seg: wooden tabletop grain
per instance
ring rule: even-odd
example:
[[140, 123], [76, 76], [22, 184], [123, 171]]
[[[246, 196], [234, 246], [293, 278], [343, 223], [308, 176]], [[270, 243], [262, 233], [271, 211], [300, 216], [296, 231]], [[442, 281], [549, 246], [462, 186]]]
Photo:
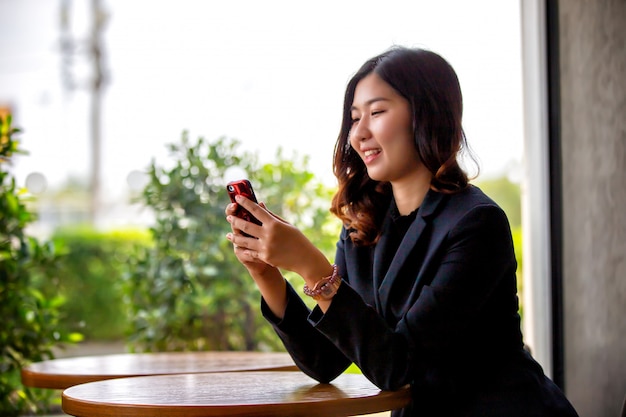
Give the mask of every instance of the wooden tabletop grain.
[[288, 372], [265, 371], [261, 372], [200, 373], [113, 379], [73, 386], [65, 390], [62, 395], [62, 408], [65, 413], [80, 417], [144, 417], [163, 416], [178, 417], [249, 416], [296, 417], [300, 416], [315, 417], [349, 416], [374, 413], [405, 407], [411, 400], [408, 386], [396, 391], [381, 391], [361, 374], [343, 374], [329, 384], [320, 384], [301, 372]]
[[212, 352], [183, 352], [123, 354], [78, 357], [72, 358], [57, 359], [34, 363], [22, 369], [21, 376], [23, 385], [30, 387], [64, 389], [74, 385], [90, 382], [124, 377], [192, 373], [220, 372], [233, 371], [287, 370], [291, 371], [298, 370], [288, 353], [278, 352], [248, 352], [214, 351]]

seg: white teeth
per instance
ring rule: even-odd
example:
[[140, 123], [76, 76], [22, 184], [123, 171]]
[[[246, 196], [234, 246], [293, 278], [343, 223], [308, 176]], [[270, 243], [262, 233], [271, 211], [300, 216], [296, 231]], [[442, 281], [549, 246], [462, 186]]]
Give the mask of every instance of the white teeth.
[[364, 152], [365, 157], [366, 156], [369, 156], [374, 155], [380, 153], [380, 150], [368, 150]]

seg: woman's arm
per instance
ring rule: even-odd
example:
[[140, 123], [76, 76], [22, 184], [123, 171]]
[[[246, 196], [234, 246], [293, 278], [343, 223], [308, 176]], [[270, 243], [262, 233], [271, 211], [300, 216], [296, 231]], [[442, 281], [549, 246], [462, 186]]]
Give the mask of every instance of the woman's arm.
[[282, 320], [272, 314], [264, 300], [262, 300], [261, 309], [264, 316], [270, 323], [299, 368], [308, 375], [322, 383], [328, 383], [342, 373], [352, 362], [339, 350], [336, 345], [316, 329], [308, 319], [310, 311], [298, 294], [291, 285], [287, 284], [287, 305]]
[[[278, 267], [294, 271], [301, 275], [309, 287], [314, 287], [317, 280], [329, 275], [334, 270], [324, 255], [298, 230], [283, 220], [267, 211], [264, 206], [245, 200], [240, 203], [262, 222], [262, 227], [235, 217], [236, 204], [229, 205], [226, 209], [227, 218], [232, 227], [232, 232], [226, 236], [233, 243], [235, 253], [240, 262], [247, 268], [262, 294], [262, 313], [272, 325], [301, 370], [320, 382], [329, 382], [344, 371], [351, 363], [331, 342], [314, 328], [308, 320], [309, 310], [299, 296], [283, 278]], [[326, 312], [331, 300], [318, 300], [318, 306]], [[247, 238], [242, 232], [252, 236]]]

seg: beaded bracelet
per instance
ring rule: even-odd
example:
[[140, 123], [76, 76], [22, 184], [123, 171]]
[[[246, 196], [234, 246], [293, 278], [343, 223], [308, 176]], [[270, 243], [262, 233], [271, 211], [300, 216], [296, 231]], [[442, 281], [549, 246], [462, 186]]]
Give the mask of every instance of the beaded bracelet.
[[312, 289], [305, 284], [303, 290], [304, 294], [311, 297], [316, 301], [323, 300], [329, 300], [333, 298], [337, 291], [341, 283], [341, 278], [338, 274], [337, 266], [333, 264], [333, 271], [331, 275], [322, 279], [318, 281]]

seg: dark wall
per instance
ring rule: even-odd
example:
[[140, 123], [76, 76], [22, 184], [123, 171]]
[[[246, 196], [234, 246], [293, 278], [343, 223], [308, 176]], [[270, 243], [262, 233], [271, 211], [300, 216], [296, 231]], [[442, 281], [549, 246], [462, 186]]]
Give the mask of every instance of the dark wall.
[[564, 384], [566, 393], [582, 417], [617, 417], [626, 392], [626, 0], [560, 0], [558, 4], [558, 39], [560, 74], [560, 134], [562, 191], [562, 256]]

